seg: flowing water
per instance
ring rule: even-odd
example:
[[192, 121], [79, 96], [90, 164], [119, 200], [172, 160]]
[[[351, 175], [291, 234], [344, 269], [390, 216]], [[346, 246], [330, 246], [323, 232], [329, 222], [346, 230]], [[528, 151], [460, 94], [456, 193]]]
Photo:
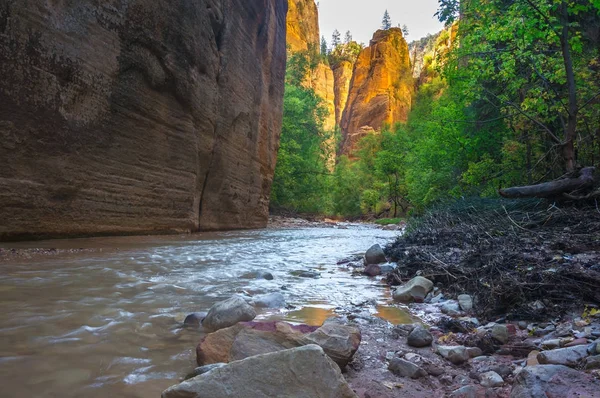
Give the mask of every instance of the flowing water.
[[[378, 300], [378, 315], [396, 323], [408, 321], [406, 314], [388, 305], [389, 293], [377, 278], [351, 277], [350, 272], [335, 263], [341, 258], [362, 252], [371, 245], [391, 241], [399, 233], [351, 224], [348, 229], [319, 228], [289, 229], [212, 233], [170, 237], [121, 237], [39, 242], [10, 247], [86, 248], [95, 250], [64, 254], [37, 256], [27, 259], [12, 259], [0, 264], [0, 377], [2, 396], [21, 397], [159, 397], [162, 390], [178, 381], [195, 367], [195, 346], [202, 335], [198, 331], [180, 327], [187, 313], [208, 310], [213, 303], [237, 293], [250, 295], [281, 291], [292, 308], [281, 310], [265, 310], [258, 314], [260, 319], [281, 319], [318, 325], [342, 307], [370, 300]], [[317, 280], [293, 276], [297, 270], [316, 270], [322, 275]], [[273, 281], [248, 278], [248, 272], [266, 271], [274, 275]]]

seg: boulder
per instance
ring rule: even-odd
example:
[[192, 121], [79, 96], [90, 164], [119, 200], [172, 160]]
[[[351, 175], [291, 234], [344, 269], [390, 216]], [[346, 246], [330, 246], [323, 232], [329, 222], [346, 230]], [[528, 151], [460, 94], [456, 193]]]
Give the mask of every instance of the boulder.
[[441, 304], [441, 310], [444, 314], [455, 317], [456, 316], [460, 316], [461, 314], [461, 308], [458, 302], [453, 300], [449, 300]]
[[420, 348], [421, 347], [425, 347], [431, 345], [433, 341], [433, 337], [431, 333], [427, 330], [420, 326], [416, 326], [412, 331], [407, 338], [407, 345]]
[[215, 331], [232, 326], [239, 322], [250, 321], [256, 317], [256, 313], [253, 307], [248, 304], [241, 296], [235, 295], [228, 299], [217, 303], [212, 306], [207, 315], [202, 322], [203, 327], [208, 331]]
[[395, 358], [390, 361], [388, 368], [391, 372], [399, 376], [404, 377], [408, 377], [413, 379], [417, 379], [429, 375], [426, 371], [415, 364], [406, 360], [399, 358]]
[[386, 263], [387, 261], [385, 254], [383, 250], [379, 244], [375, 244], [370, 248], [367, 251], [365, 255], [365, 261], [366, 265]]
[[250, 398], [279, 397], [284, 396], [302, 398], [358, 398], [343, 377], [338, 366], [327, 356], [319, 346], [313, 345], [306, 346], [254, 356], [238, 361], [233, 362], [216, 370], [201, 375], [169, 388], [162, 393], [162, 398], [218, 398], [241, 397]]
[[382, 274], [382, 271], [380, 266], [376, 264], [371, 264], [366, 266], [363, 272], [367, 275], [373, 277], [378, 276]]
[[310, 344], [320, 345], [324, 350], [340, 367], [344, 367], [350, 361], [360, 345], [361, 335], [358, 328], [327, 321], [321, 328], [304, 325], [294, 325], [284, 322], [244, 322], [236, 324], [232, 327], [223, 329], [205, 336], [196, 349], [198, 365], [223, 362], [225, 363], [246, 358], [255, 355], [278, 351]]
[[473, 300], [471, 296], [469, 295], [463, 294], [458, 296], [458, 302], [460, 306], [460, 308], [464, 311], [470, 311], [473, 307]]
[[184, 326], [188, 327], [192, 327], [199, 328], [201, 324], [203, 319], [206, 317], [207, 313], [205, 312], [201, 312], [197, 313], [193, 313], [187, 316], [186, 317], [184, 321]]
[[283, 308], [287, 305], [284, 296], [278, 292], [274, 292], [276, 293], [271, 293], [257, 296], [253, 297], [253, 301], [255, 306], [261, 308], [270, 308], [274, 309]]
[[499, 374], [494, 371], [490, 371], [484, 373], [480, 375], [480, 384], [485, 387], [490, 387], [490, 388], [503, 386], [501, 385], [505, 384], [503, 379]]
[[463, 346], [437, 346], [437, 352], [444, 358], [448, 360], [452, 363], [458, 365], [468, 361], [470, 358], [467, 348]]
[[558, 397], [600, 397], [600, 382], [587, 374], [559, 365], [540, 365], [525, 367], [516, 377], [511, 391], [510, 398], [535, 398]]
[[578, 365], [588, 356], [587, 347], [585, 346], [575, 346], [577, 347], [564, 348], [541, 352], [537, 357], [540, 364], [545, 365], [545, 364], [560, 365], [574, 367]]
[[427, 295], [433, 288], [433, 282], [421, 276], [417, 276], [402, 286], [397, 288], [393, 293], [393, 298], [398, 301], [406, 303], [409, 303], [413, 301], [418, 302], [422, 302]]

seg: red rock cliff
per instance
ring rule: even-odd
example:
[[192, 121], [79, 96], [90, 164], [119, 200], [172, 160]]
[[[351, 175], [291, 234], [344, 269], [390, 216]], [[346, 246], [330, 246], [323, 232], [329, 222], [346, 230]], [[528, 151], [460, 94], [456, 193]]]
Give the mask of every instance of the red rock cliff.
[[319, 52], [320, 40], [318, 10], [314, 0], [289, 0], [289, 9], [287, 19], [287, 45], [292, 52], [296, 52], [306, 50], [310, 47]]
[[268, 204], [281, 124], [285, 56], [286, 0], [134, 0], [125, 2], [84, 0], [64, 2], [37, 0], [1, 1], [0, 6], [0, 218], [0, 239], [165, 232], [258, 227], [265, 226], [268, 216]]
[[355, 65], [346, 107], [341, 120], [342, 140], [341, 153], [346, 154], [351, 154], [357, 142], [367, 131], [378, 130], [384, 125], [406, 120], [411, 107], [412, 96], [414, 87], [407, 44], [399, 28], [393, 28], [388, 30], [380, 30], [375, 33], [369, 47], [365, 48], [360, 54]]
[[342, 61], [333, 68], [334, 78], [335, 100], [335, 123], [339, 126], [341, 122], [342, 115], [347, 103], [353, 71], [353, 64], [348, 61]]

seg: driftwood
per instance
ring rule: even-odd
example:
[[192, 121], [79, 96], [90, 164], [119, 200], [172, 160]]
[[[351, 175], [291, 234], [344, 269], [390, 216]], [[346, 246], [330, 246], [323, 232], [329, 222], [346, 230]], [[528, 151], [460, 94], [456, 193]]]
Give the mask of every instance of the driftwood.
[[593, 174], [596, 168], [592, 167], [588, 167], [581, 170], [578, 178], [567, 178], [530, 186], [514, 187], [499, 190], [499, 194], [503, 197], [508, 198], [529, 198], [533, 197], [540, 198], [544, 198], [557, 197], [577, 190], [584, 189], [593, 188], [594, 184], [594, 179]]

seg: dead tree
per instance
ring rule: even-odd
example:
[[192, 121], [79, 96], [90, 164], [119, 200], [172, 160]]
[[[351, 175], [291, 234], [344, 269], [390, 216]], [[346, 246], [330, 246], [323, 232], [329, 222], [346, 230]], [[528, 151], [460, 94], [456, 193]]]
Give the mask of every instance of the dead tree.
[[567, 195], [572, 199], [578, 199], [579, 197], [570, 194], [576, 191], [593, 188], [594, 184], [594, 179], [593, 175], [596, 168], [593, 167], [582, 168], [577, 178], [566, 178], [535, 185], [508, 188], [499, 190], [499, 194], [503, 197], [508, 198], [529, 198], [533, 197], [542, 198], [549, 198]]

